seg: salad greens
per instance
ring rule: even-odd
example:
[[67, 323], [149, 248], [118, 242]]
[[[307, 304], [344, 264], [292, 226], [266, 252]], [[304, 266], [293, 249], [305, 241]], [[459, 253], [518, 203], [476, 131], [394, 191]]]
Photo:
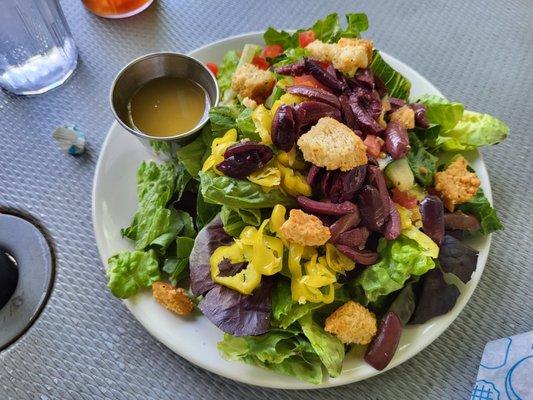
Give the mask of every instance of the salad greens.
[[160, 279], [159, 267], [155, 251], [150, 250], [146, 252], [141, 251], [123, 252], [119, 253], [108, 260], [109, 267], [107, 271], [108, 279], [108, 287], [115, 296], [121, 298], [128, 298], [136, 294], [143, 288], [150, 287], [152, 284]]
[[[444, 280], [444, 273], [454, 274], [466, 284], [476, 269], [478, 252], [452, 236], [485, 235], [504, 228], [480, 187], [480, 181], [461, 154], [453, 154], [500, 142], [510, 133], [506, 124], [492, 116], [467, 110], [463, 104], [429, 94], [410, 102], [411, 82], [388, 64], [369, 40], [344, 40], [340, 38], [358, 38], [369, 28], [366, 14], [348, 13], [344, 25], [334, 12], [305, 29], [290, 32], [268, 28], [264, 35], [265, 47], [251, 44], [227, 52], [218, 67], [217, 80], [223, 101], [209, 110], [209, 121], [196, 138], [173, 153], [167, 142], [153, 142], [153, 149], [170, 157], [170, 162], [142, 162], [137, 173], [138, 208], [130, 225], [120, 232], [133, 243], [135, 251], [122, 251], [108, 260], [108, 286], [115, 297], [128, 298], [162, 280], [191, 290], [187, 293], [173, 290], [167, 294], [195, 304], [205, 317], [226, 334], [217, 347], [225, 359], [243, 361], [319, 385], [325, 371], [329, 377], [339, 377], [348, 349], [370, 345], [372, 356], [364, 359], [378, 370], [385, 367], [371, 360], [388, 357], [389, 362], [396, 348], [380, 353], [378, 337], [400, 337], [399, 328], [391, 334], [382, 318], [387, 314], [402, 325], [423, 323], [454, 308], [460, 289]], [[243, 91], [232, 85], [233, 75], [242, 66], [239, 77], [248, 70]], [[316, 39], [327, 43], [305, 48]], [[453, 155], [454, 163], [438, 164]]]
[[432, 123], [440, 126], [440, 132], [436, 139], [436, 146], [447, 151], [466, 151], [475, 149], [482, 146], [498, 144], [508, 136], [509, 130], [506, 124], [491, 115], [465, 110], [462, 104], [454, 102], [450, 102], [437, 96], [431, 95], [427, 95], [418, 100], [426, 106], [428, 120]]
[[406, 281], [412, 276], [421, 276], [436, 266], [435, 262], [431, 257], [424, 255], [424, 249], [419, 246], [415, 241], [404, 237], [400, 237], [392, 242], [381, 238], [378, 247], [378, 252], [381, 256], [381, 260], [375, 264], [365, 269], [362, 273], [355, 281], [356, 289], [362, 289], [363, 296], [360, 301], [366, 305], [376, 301], [380, 298], [398, 290], [402, 289]]

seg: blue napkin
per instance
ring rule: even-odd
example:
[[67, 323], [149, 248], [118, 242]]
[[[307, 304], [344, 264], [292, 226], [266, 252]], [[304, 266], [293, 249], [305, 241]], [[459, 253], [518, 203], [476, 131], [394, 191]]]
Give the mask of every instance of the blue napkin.
[[471, 394], [470, 400], [533, 400], [533, 331], [492, 341], [487, 344], [484, 350], [476, 382]]

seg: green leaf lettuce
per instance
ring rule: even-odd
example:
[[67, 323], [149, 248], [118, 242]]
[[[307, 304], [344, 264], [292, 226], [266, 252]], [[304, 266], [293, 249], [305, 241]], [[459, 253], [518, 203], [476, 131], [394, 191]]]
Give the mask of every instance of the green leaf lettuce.
[[150, 287], [152, 284], [160, 279], [159, 268], [155, 251], [151, 250], [147, 252], [137, 251], [130, 252], [124, 251], [112, 257], [108, 260], [109, 267], [107, 271], [108, 281], [108, 287], [115, 296], [121, 298], [128, 298], [136, 294], [143, 288]]

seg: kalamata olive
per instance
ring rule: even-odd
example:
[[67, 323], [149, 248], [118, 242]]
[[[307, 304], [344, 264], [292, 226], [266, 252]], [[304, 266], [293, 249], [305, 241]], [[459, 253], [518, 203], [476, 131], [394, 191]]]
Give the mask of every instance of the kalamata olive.
[[224, 156], [226, 158], [233, 156], [245, 154], [245, 153], [256, 152], [263, 163], [265, 164], [273, 158], [273, 153], [272, 149], [268, 146], [264, 144], [249, 140], [247, 141], [239, 142], [231, 146], [225, 151]]
[[442, 201], [439, 197], [433, 195], [429, 195], [421, 201], [419, 209], [422, 217], [423, 230], [437, 245], [441, 245], [445, 234], [444, 215], [444, 209]]
[[374, 76], [372, 72], [369, 68], [364, 68], [366, 69], [358, 69], [356, 74], [354, 78], [358, 85], [368, 90], [373, 90], [374, 88]]
[[345, 245], [352, 248], [359, 248], [360, 246], [364, 246], [371, 232], [365, 227], [357, 227], [342, 233], [339, 236], [335, 241], [336, 244]]
[[340, 203], [344, 201], [352, 200], [357, 191], [361, 188], [365, 180], [366, 172], [366, 166], [360, 166], [348, 171], [336, 171], [329, 192], [329, 197], [332, 202], [336, 203]]
[[340, 109], [340, 103], [338, 98], [333, 94], [325, 90], [317, 88], [307, 86], [299, 85], [289, 86], [286, 90], [288, 94], [289, 93], [303, 96], [313, 100], [320, 101]]
[[339, 92], [344, 91], [345, 87], [341, 81], [334, 75], [331, 74], [324, 69], [318, 61], [306, 58], [305, 63], [306, 71], [314, 77], [319, 82], [335, 91]]
[[19, 278], [19, 274], [18, 269], [15, 263], [4, 251], [0, 249], [0, 310], [4, 307], [10, 299], [15, 291], [18, 283]]
[[382, 99], [388, 92], [388, 90], [385, 84], [381, 78], [378, 75], [374, 74], [374, 85], [376, 90], [379, 94]]
[[335, 175], [334, 171], [328, 171], [326, 170], [322, 175], [321, 181], [320, 184], [320, 188], [322, 192], [325, 197], [328, 197], [334, 180]]
[[391, 112], [393, 112], [402, 107], [407, 103], [404, 100], [393, 97], [390, 97], [389, 100], [391, 107]]
[[478, 220], [472, 215], [464, 213], [460, 211], [457, 211], [453, 213], [444, 213], [444, 223], [446, 231], [451, 230], [459, 230], [470, 231], [470, 232], [478, 230], [480, 228], [480, 224]]
[[339, 109], [330, 105], [326, 103], [315, 101], [306, 101], [301, 103], [294, 106], [294, 110], [298, 113], [300, 125], [303, 126], [316, 124], [320, 118], [326, 117], [330, 117], [335, 119], [341, 122], [341, 113]]
[[389, 214], [390, 210], [390, 196], [386, 184], [385, 178], [382, 171], [378, 166], [372, 165], [368, 165], [366, 169], [367, 169], [367, 175], [366, 182], [375, 187], [378, 191], [382, 201], [385, 214]]
[[[342, 114], [343, 120], [345, 124], [346, 125], [352, 129], [355, 129], [356, 125], [355, 118], [353, 112], [349, 103], [349, 99], [348, 95], [344, 94], [342, 94], [339, 98]], [[359, 136], [361, 136], [360, 133]]]
[[415, 115], [415, 125], [421, 128], [427, 128], [429, 127], [429, 123], [426, 116], [426, 108], [423, 104], [419, 103], [414, 103], [410, 105], [410, 108], [414, 111]]
[[322, 169], [319, 167], [313, 164], [310, 168], [306, 178], [307, 183], [313, 188], [317, 185], [320, 180]]
[[327, 72], [332, 75], [336, 77], [339, 81], [343, 89], [342, 90], [344, 91], [348, 89], [348, 83], [346, 78], [343, 74], [343, 73], [336, 69], [334, 67], [331, 63], [326, 69]]
[[271, 136], [273, 144], [279, 149], [285, 151], [290, 151], [294, 145], [298, 136], [299, 132], [298, 113], [295, 112], [293, 106], [282, 104], [275, 112], [272, 123]]
[[231, 156], [227, 158], [216, 166], [217, 169], [225, 175], [233, 178], [242, 179], [262, 168], [264, 165], [257, 152], [251, 152], [249, 153], [244, 153], [239, 155]]
[[376, 369], [381, 371], [390, 363], [397, 349], [400, 339], [402, 331], [402, 326], [399, 318], [395, 313], [390, 311], [381, 319], [377, 333], [367, 349], [364, 358], [366, 362]]
[[[351, 94], [349, 98], [349, 103], [352, 110], [357, 127], [365, 134], [372, 134], [374, 135], [383, 130], [382, 126], [378, 124], [376, 120], [372, 117], [375, 110], [375, 100], [370, 93], [359, 90]], [[382, 107], [380, 103], [378, 107]]]
[[278, 73], [282, 75], [297, 76], [304, 74], [306, 71], [305, 64], [303, 60], [301, 60], [295, 63], [282, 66], [279, 67], [274, 70]]
[[362, 250], [341, 244], [335, 244], [336, 248], [345, 255], [353, 261], [359, 264], [364, 265], [371, 265], [375, 263], [379, 257], [378, 253], [366, 250]]
[[335, 242], [341, 234], [357, 226], [360, 221], [360, 216], [359, 211], [357, 207], [355, 212], [342, 216], [329, 227], [331, 235], [330, 241]]
[[383, 134], [385, 142], [385, 148], [387, 152], [391, 155], [393, 159], [397, 160], [405, 157], [409, 148], [409, 139], [408, 134], [405, 128], [399, 122], [395, 121], [389, 123]]
[[385, 211], [384, 203], [377, 189], [369, 185], [365, 185], [359, 192], [359, 196], [358, 203], [361, 216], [362, 224], [373, 231], [379, 231], [386, 221], [389, 216]]
[[391, 199], [389, 197], [389, 202], [390, 206], [389, 211], [389, 218], [386, 224], [383, 232], [384, 236], [387, 240], [394, 240], [400, 235], [401, 231], [401, 221], [399, 213]]
[[304, 211], [312, 213], [322, 214], [327, 215], [333, 215], [340, 216], [356, 212], [357, 206], [353, 203], [348, 201], [338, 204], [327, 202], [316, 201], [304, 196], [298, 196], [297, 201]]

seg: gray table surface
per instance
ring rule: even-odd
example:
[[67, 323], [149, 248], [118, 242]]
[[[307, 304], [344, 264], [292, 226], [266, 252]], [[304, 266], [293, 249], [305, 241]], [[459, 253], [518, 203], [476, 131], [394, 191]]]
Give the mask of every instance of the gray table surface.
[[[432, 81], [448, 97], [497, 116], [510, 124], [511, 138], [496, 147], [483, 150], [491, 178], [495, 205], [507, 229], [495, 235], [486, 270], [472, 299], [452, 326], [423, 352], [394, 370], [360, 383], [314, 392], [292, 392], [257, 388], [232, 382], [191, 365], [152, 338], [118, 300], [109, 295], [91, 224], [91, 196], [92, 178], [100, 148], [113, 120], [107, 98], [110, 83], [121, 66], [144, 53], [167, 49], [185, 52], [226, 36], [265, 28], [270, 25], [288, 28], [306, 26], [331, 11], [345, 12], [354, 11], [355, 2], [265, 1], [230, 2], [226, 0], [193, 2], [161, 0], [145, 12], [130, 19], [115, 21], [100, 19], [86, 12], [79, 1], [63, 0], [63, 6], [80, 50], [80, 64], [74, 76], [63, 87], [35, 98], [16, 98], [0, 92], [0, 206], [12, 206], [28, 211], [43, 221], [53, 236], [58, 252], [58, 271], [52, 296], [41, 317], [20, 341], [0, 354], [0, 399], [195, 399], [206, 398], [233, 399], [308, 399], [360, 398], [365, 399], [468, 399], [485, 342], [533, 329], [531, 286], [532, 262], [531, 192], [533, 171], [530, 134], [533, 109], [533, 4], [529, 1], [357, 1], [357, 7], [368, 14], [371, 26], [366, 36], [373, 38], [377, 47], [403, 60]], [[77, 159], [60, 153], [50, 136], [53, 128], [69, 121], [88, 133], [88, 153]]]

